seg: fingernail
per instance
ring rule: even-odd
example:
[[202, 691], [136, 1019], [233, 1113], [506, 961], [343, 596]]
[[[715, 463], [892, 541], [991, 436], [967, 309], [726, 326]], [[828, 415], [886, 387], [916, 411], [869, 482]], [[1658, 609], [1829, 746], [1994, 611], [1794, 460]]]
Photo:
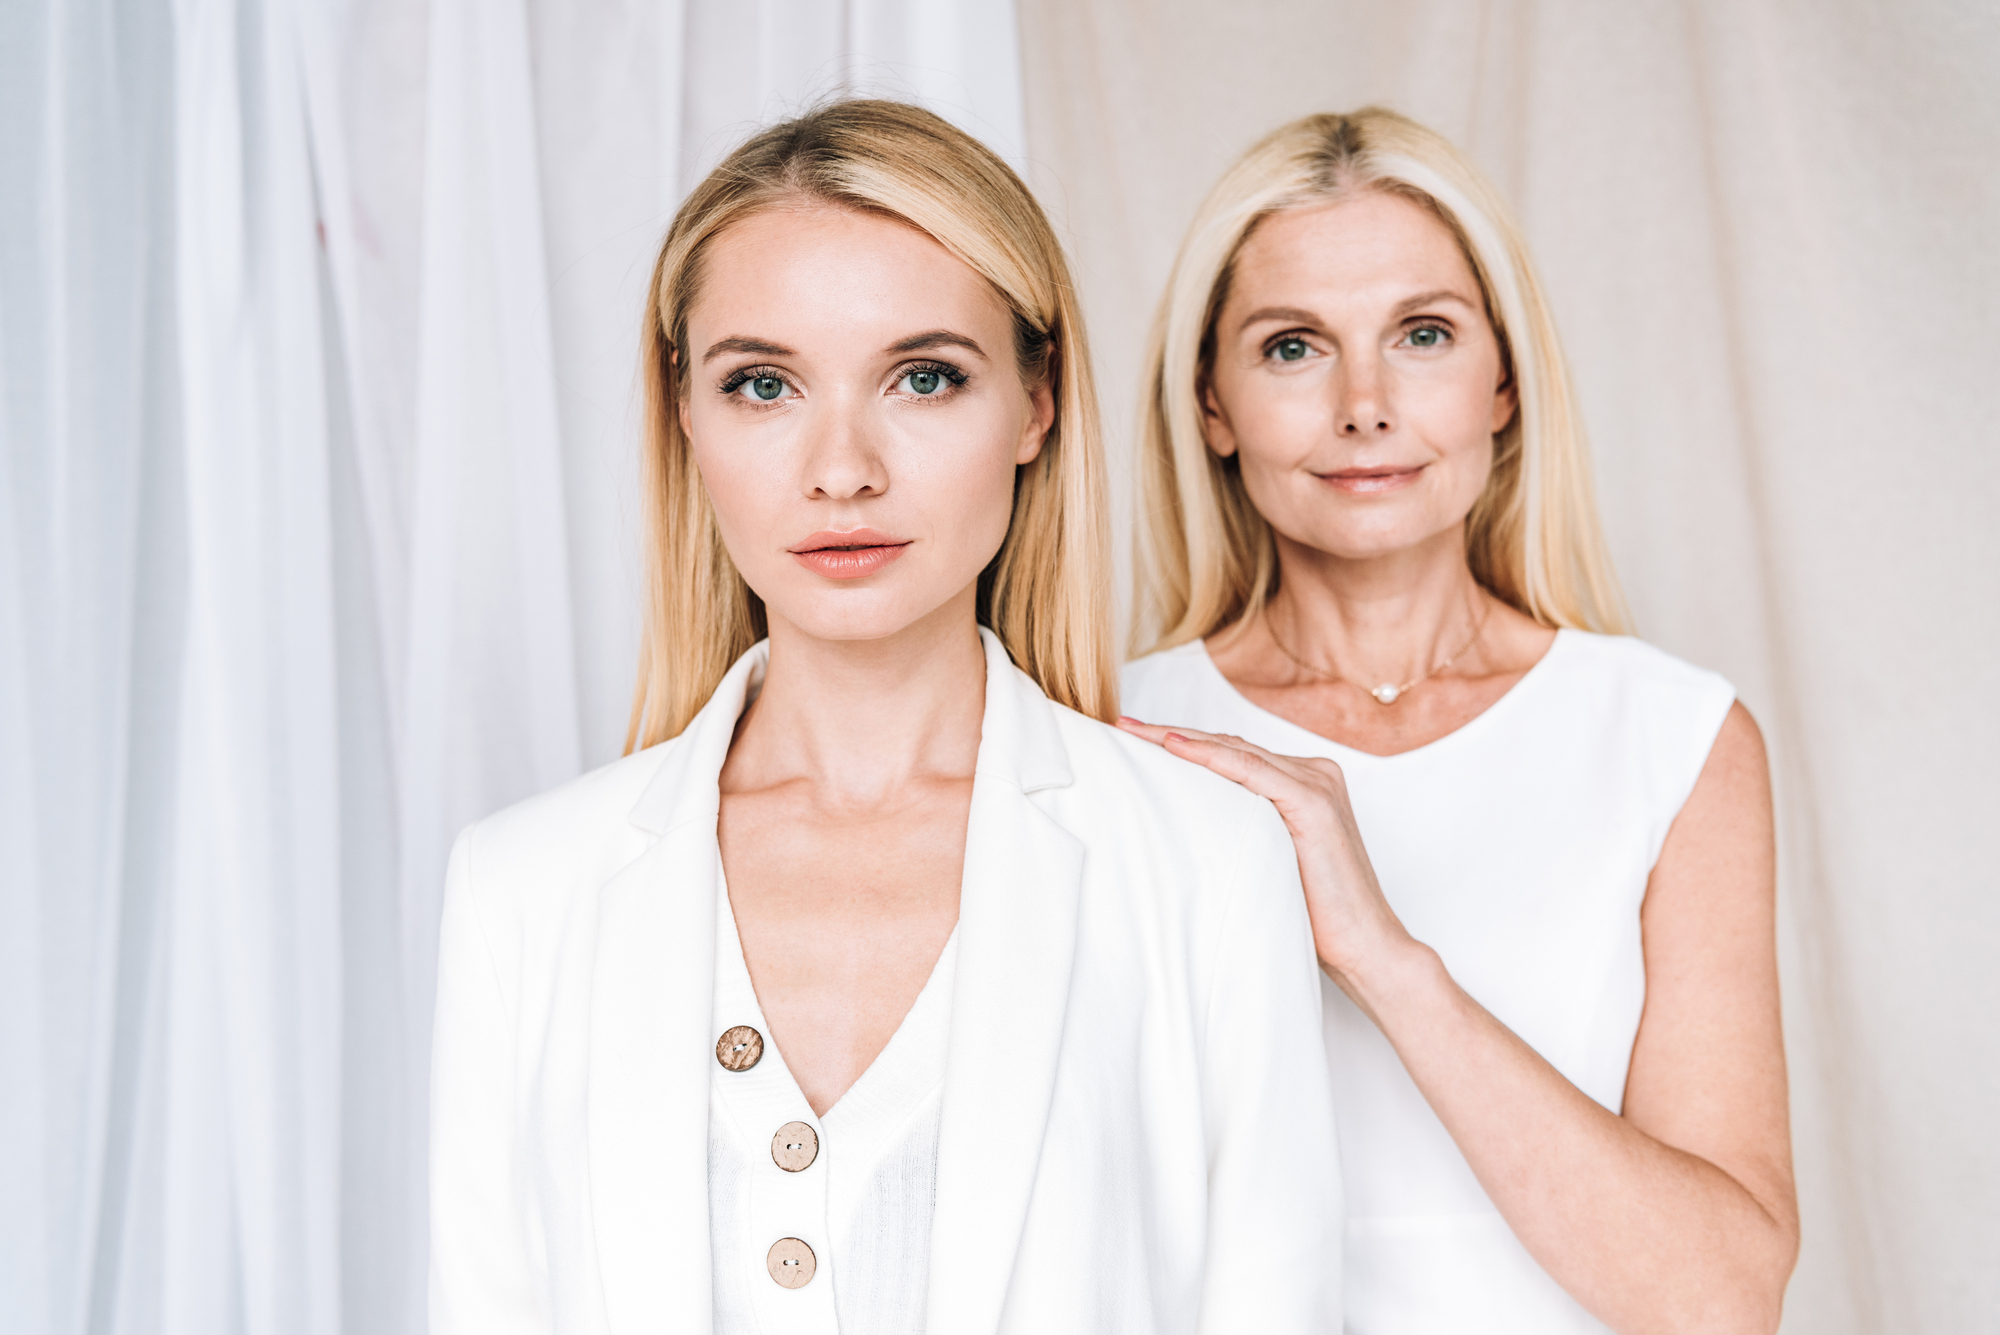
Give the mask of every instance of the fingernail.
[[1178, 740], [1185, 743], [1192, 740], [1182, 735], [1174, 732], [1168, 732], [1164, 740]]
[[1136, 723], [1140, 721], [1131, 716], [1120, 714], [1118, 721], [1121, 723]]

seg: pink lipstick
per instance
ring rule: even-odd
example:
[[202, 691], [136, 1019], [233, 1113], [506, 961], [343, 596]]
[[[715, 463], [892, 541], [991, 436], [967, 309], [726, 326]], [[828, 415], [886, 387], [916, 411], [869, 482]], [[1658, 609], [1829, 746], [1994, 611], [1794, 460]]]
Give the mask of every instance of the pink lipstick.
[[895, 538], [865, 527], [843, 532], [823, 531], [812, 535], [788, 550], [802, 566], [815, 573], [830, 579], [859, 579], [878, 572], [899, 557], [910, 544], [910, 540]]
[[1336, 489], [1352, 495], [1373, 495], [1394, 491], [1411, 484], [1419, 478], [1426, 465], [1418, 465], [1411, 467], [1386, 466], [1363, 468], [1350, 468], [1328, 473], [1316, 474], [1321, 480]]

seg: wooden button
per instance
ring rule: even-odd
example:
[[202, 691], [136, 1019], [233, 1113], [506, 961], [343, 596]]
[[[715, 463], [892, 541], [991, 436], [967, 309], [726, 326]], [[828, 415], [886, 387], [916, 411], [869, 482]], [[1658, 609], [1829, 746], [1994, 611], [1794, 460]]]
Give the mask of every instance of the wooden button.
[[819, 1147], [819, 1139], [813, 1127], [801, 1121], [793, 1121], [785, 1124], [777, 1131], [772, 1143], [772, 1157], [778, 1166], [788, 1172], [799, 1172], [809, 1167], [815, 1161]]
[[786, 1289], [797, 1289], [810, 1282], [816, 1271], [816, 1258], [811, 1248], [802, 1240], [788, 1237], [781, 1239], [772, 1246], [767, 1255], [767, 1268], [774, 1281]]
[[764, 1048], [764, 1042], [760, 1033], [750, 1026], [735, 1026], [724, 1032], [719, 1039], [716, 1049], [717, 1060], [726, 1069], [737, 1072], [749, 1070], [760, 1061]]

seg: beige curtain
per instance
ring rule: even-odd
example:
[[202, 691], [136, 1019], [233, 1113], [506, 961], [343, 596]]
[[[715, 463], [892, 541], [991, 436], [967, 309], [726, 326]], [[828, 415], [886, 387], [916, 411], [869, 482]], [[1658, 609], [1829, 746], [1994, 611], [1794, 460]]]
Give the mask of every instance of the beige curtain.
[[1470, 151], [1515, 205], [1546, 277], [1580, 382], [1611, 539], [1643, 635], [1672, 652], [1727, 673], [1770, 736], [1781, 805], [1783, 964], [1805, 1249], [1788, 1301], [1788, 1332], [2000, 1332], [2000, 850], [1993, 757], [2000, 744], [2000, 529], [1991, 516], [2000, 476], [2000, 7], [1947, 0], [1599, 4], [1584, 0], [1234, 1], [1022, 0], [1030, 173], [1074, 246], [1113, 434], [1117, 489], [1129, 505], [1131, 424], [1145, 329], [1184, 225], [1207, 184], [1256, 136], [1296, 114], [1383, 102], [1430, 123]]

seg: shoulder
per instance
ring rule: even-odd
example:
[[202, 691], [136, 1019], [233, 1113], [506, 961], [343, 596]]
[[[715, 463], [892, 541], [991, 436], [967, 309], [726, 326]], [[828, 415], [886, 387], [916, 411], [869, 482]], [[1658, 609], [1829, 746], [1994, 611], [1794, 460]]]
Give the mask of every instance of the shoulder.
[[1271, 803], [1243, 787], [1118, 729], [1056, 705], [1058, 722], [1074, 776], [1057, 801], [1098, 835], [1120, 833], [1145, 840], [1150, 848], [1175, 851], [1212, 869], [1241, 861], [1245, 855], [1278, 848], [1291, 858], [1291, 839]]
[[1568, 671], [1586, 676], [1621, 696], [1669, 705], [1680, 704], [1716, 711], [1718, 722], [1736, 696], [1734, 686], [1722, 675], [1687, 662], [1637, 637], [1599, 634], [1565, 629], [1554, 651], [1563, 654]]
[[1736, 700], [1735, 687], [1721, 675], [1688, 662], [1636, 637], [1603, 635], [1566, 629], [1550, 653], [1553, 694], [1576, 725], [1605, 737], [1622, 736], [1678, 766], [1692, 757], [1698, 769]]
[[1712, 755], [1738, 750], [1745, 740], [1755, 741], [1755, 727], [1737, 701], [1735, 687], [1721, 674], [1696, 666], [1638, 638], [1565, 631], [1558, 647], [1566, 656], [1558, 676], [1579, 742], [1594, 753], [1615, 757], [1653, 798], [1649, 806], [1668, 820], [1681, 810]]
[[482, 899], [541, 888], [556, 889], [603, 881], [643, 848], [651, 836], [631, 821], [632, 811], [677, 743], [671, 741], [625, 757], [492, 814], [468, 827], [460, 836], [457, 857], [469, 886]]
[[1038, 794], [1043, 809], [1084, 846], [1087, 896], [1099, 909], [1085, 916], [1121, 938], [1180, 943], [1167, 949], [1190, 967], [1191, 995], [1206, 996], [1223, 976], [1268, 975], [1254, 989], [1294, 967], [1309, 981], [1313, 976], [1310, 934], [1294, 844], [1284, 822], [1268, 799], [1121, 730], [1063, 711], [1062, 730], [1074, 777], [1067, 787]]

